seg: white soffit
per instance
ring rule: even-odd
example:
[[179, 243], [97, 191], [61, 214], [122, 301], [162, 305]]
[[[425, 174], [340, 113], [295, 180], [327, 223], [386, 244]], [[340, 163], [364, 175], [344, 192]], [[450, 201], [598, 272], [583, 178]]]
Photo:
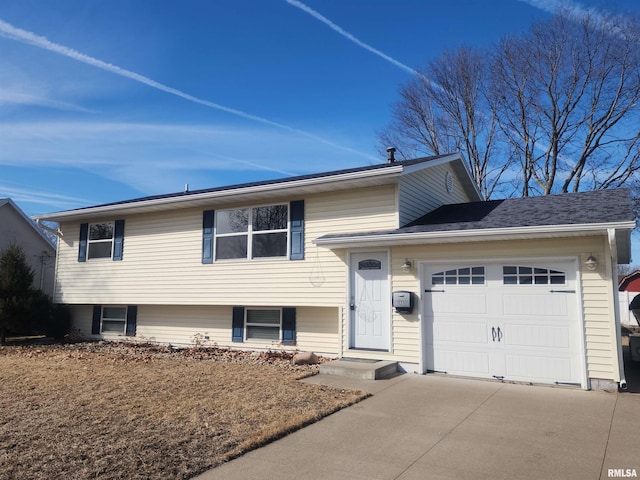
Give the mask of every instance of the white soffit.
[[536, 238], [551, 238], [584, 237], [599, 235], [606, 235], [608, 229], [612, 228], [616, 230], [619, 243], [624, 244], [630, 230], [635, 228], [635, 222], [616, 222], [601, 224], [559, 225], [466, 230], [455, 230], [430, 232], [363, 234], [354, 234], [350, 236], [332, 236], [325, 238], [319, 237], [312, 242], [319, 246], [330, 248], [349, 248], [383, 246], [470, 242], [508, 240], [520, 240]]

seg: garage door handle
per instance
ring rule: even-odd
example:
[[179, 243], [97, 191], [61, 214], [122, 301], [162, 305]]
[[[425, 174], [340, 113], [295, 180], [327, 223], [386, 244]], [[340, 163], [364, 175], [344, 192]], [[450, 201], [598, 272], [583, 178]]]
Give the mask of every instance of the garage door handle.
[[425, 293], [438, 292], [445, 292], [445, 290], [428, 289], [427, 290], [426, 288]]
[[495, 327], [492, 327], [492, 338], [495, 343], [496, 337], [496, 331]]
[[550, 293], [576, 293], [576, 291], [574, 290], [550, 290]]
[[500, 342], [502, 338], [503, 335], [501, 330], [499, 326], [497, 329], [498, 337], [498, 342]]

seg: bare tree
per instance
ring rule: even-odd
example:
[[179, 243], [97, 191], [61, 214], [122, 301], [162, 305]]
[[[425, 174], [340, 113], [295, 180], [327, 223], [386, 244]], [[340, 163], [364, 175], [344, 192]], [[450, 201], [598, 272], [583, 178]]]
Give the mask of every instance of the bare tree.
[[478, 51], [465, 47], [453, 52], [447, 52], [431, 63], [406, 85], [400, 91], [401, 100], [392, 108], [392, 123], [378, 136], [382, 147], [395, 146], [400, 156], [404, 158], [430, 154], [439, 154], [461, 151], [465, 157], [475, 183], [484, 198], [488, 199], [500, 184], [501, 176], [511, 163], [503, 156], [498, 159], [496, 142], [498, 132], [497, 117], [493, 108], [495, 101], [487, 95], [487, 67], [485, 57]]
[[638, 23], [620, 18], [587, 15], [579, 19], [561, 11], [548, 22], [535, 24], [528, 33], [521, 36], [503, 39], [493, 55], [492, 68], [492, 87], [496, 95], [501, 128], [514, 156], [520, 160], [520, 188], [523, 196], [618, 187], [635, 179], [640, 166], [640, 112], [637, 104], [640, 99], [640, 41]]
[[624, 277], [629, 275], [635, 272], [640, 270], [640, 265], [634, 264], [618, 264], [617, 267], [617, 272], [619, 277]]
[[403, 158], [462, 151], [476, 184], [485, 200], [498, 192], [503, 195], [518, 192], [523, 196], [602, 189], [623, 186], [637, 187], [640, 183], [640, 23], [637, 17], [613, 17], [591, 12], [578, 17], [569, 11], [559, 11], [551, 20], [533, 25], [529, 31], [519, 36], [505, 38], [488, 54], [467, 48], [444, 54], [425, 68], [400, 91], [401, 98], [393, 107], [391, 125], [378, 136], [382, 147], [395, 146]]

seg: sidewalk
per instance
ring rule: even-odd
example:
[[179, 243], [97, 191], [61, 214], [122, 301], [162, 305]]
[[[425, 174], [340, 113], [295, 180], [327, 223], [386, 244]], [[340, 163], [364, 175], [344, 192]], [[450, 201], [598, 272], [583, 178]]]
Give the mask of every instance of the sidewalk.
[[608, 469], [633, 469], [640, 476], [639, 436], [640, 430], [640, 395], [628, 393], [621, 394], [547, 387], [505, 384], [494, 382], [407, 374], [387, 380], [363, 381], [320, 375], [305, 381], [370, 391], [372, 397], [266, 446], [202, 474], [197, 480], [297, 479], [397, 479], [401, 480], [450, 479], [609, 479]]

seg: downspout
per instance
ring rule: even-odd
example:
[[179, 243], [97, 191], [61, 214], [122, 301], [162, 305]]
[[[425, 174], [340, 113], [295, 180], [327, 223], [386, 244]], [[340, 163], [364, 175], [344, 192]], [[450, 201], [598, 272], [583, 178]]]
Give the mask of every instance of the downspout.
[[58, 226], [58, 229], [54, 229], [43, 224], [40, 219], [36, 219], [35, 223], [38, 227], [47, 231], [61, 238], [63, 237], [63, 233]]
[[613, 280], [617, 278], [617, 270], [618, 256], [616, 240], [616, 233], [614, 228], [607, 229], [611, 263], [611, 276], [612, 280], [611, 284], [613, 289], [614, 311], [615, 322], [615, 335], [618, 359], [619, 379], [619, 390], [627, 390], [627, 384], [625, 376], [621, 330], [619, 297], [616, 287], [617, 283]]
[[339, 341], [338, 358], [342, 358], [344, 354], [344, 349], [345, 333], [344, 329], [345, 319], [344, 320], [345, 310], [343, 305], [339, 307]]

